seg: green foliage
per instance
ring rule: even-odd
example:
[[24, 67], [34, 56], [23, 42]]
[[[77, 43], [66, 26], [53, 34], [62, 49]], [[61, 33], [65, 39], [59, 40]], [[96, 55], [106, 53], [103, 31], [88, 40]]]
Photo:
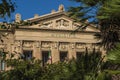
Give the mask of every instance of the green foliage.
[[6, 15], [10, 17], [12, 12], [16, 11], [15, 10], [15, 2], [14, 4], [13, 0], [1, 0], [0, 3], [0, 17], [4, 18]]
[[88, 6], [94, 6], [99, 3], [103, 4], [105, 1], [108, 1], [106, 0], [69, 0], [72, 1], [81, 2], [87, 5]]
[[41, 75], [43, 71], [43, 70], [40, 64], [42, 63], [38, 60], [34, 60], [34, 59], [30, 61], [26, 61], [15, 59], [11, 59], [6, 61], [7, 62], [7, 66], [10, 67], [11, 67], [11, 69], [2, 73], [2, 75], [1, 79], [4, 80], [37, 80], [38, 77], [41, 76]]
[[[69, 62], [59, 62], [51, 64], [47, 64], [46, 66], [42, 66], [41, 62], [42, 61], [33, 59], [29, 60], [16, 59], [12, 58], [14, 59], [8, 59], [6, 60], [7, 66], [11, 68], [10, 70], [2, 72], [1, 75], [0, 79], [3, 80], [97, 80], [97, 78], [101, 76], [103, 77], [101, 72], [101, 68], [102, 62], [101, 56], [98, 52], [97, 54], [94, 48], [93, 51], [94, 52], [88, 53], [87, 47], [86, 49], [86, 53], [82, 54], [80, 58], [76, 60], [73, 58], [74, 59], [67, 61]], [[101, 80], [105, 80], [107, 79], [103, 79]], [[102, 74], [105, 75], [107, 74]]]
[[[119, 19], [120, 19], [120, 15], [119, 17], [120, 11], [119, 12], [120, 4], [120, 0], [110, 0], [106, 2], [105, 2], [101, 8], [98, 15], [101, 15], [97, 17], [99, 17], [99, 19], [116, 19], [114, 18]], [[104, 12], [104, 13], [103, 14], [103, 12]]]
[[18, 59], [14, 59], [14, 57], [11, 58], [6, 60], [7, 66], [11, 70], [1, 72], [0, 75], [0, 80], [111, 80], [113, 74], [119, 74], [120, 71], [116, 71], [116, 67], [117, 66], [113, 67], [116, 63], [114, 64], [107, 61], [108, 62], [103, 62], [103, 59], [101, 58], [101, 54], [97, 52], [97, 54], [94, 48], [92, 52], [88, 52], [88, 50], [86, 47], [86, 52], [79, 57], [80, 58], [76, 60], [73, 58], [74, 59], [67, 61], [69, 62], [59, 62], [51, 64], [47, 64], [46, 66], [42, 66], [41, 61], [39, 60], [35, 60], [34, 58], [30, 60], [24, 60], [20, 58]]
[[107, 58], [108, 60], [114, 62], [112, 63], [116, 63], [120, 64], [120, 44], [117, 44], [116, 48], [111, 50], [110, 52], [109, 50], [109, 55], [108, 53]]
[[[101, 26], [99, 27], [101, 32], [99, 35], [99, 36], [102, 40], [102, 42], [101, 42], [105, 49], [108, 50], [114, 48], [115, 48], [117, 42], [119, 42], [119, 31], [120, 27], [119, 26], [120, 17], [119, 13], [120, 15], [120, 9], [119, 11], [120, 5], [120, 0], [73, 0], [71, 1], [75, 1], [82, 4], [79, 5], [79, 6], [70, 8], [68, 11], [70, 14], [71, 12], [70, 16], [80, 20], [79, 18], [81, 18], [81, 22], [82, 20], [85, 21], [89, 19], [89, 18], [93, 18], [94, 20], [93, 19], [92, 24], [94, 23], [95, 25], [97, 20], [98, 21], [97, 24], [97, 25]], [[83, 13], [82, 15], [80, 14]], [[89, 15], [86, 14], [91, 14]], [[79, 8], [80, 7], [80, 10]]]

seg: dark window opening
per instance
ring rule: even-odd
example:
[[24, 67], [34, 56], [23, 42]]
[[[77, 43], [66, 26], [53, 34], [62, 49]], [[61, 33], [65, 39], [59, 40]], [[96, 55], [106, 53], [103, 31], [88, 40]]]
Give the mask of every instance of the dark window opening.
[[32, 53], [33, 51], [32, 51], [27, 50], [23, 51], [23, 58], [24, 60], [28, 60], [32, 59]]
[[[52, 59], [51, 61], [51, 53], [50, 51], [42, 51], [42, 63], [44, 67], [47, 63], [51, 63]], [[50, 59], [50, 62], [47, 61], [49, 61]]]
[[0, 61], [0, 71], [6, 70], [5, 69], [5, 61], [1, 60]]
[[68, 52], [61, 51], [60, 54], [60, 61], [63, 62], [67, 59], [67, 56]]

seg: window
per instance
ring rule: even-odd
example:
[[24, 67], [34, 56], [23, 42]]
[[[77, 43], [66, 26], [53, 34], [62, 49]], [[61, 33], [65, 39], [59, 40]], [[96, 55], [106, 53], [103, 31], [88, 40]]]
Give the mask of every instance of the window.
[[28, 60], [32, 59], [32, 53], [33, 51], [28, 50], [24, 50], [23, 53], [23, 58], [24, 60]]
[[44, 64], [51, 63], [52, 63], [52, 59], [51, 52], [49, 51], [42, 51], [42, 63], [44, 67], [46, 65]]
[[67, 56], [68, 52], [64, 51], [61, 51], [60, 54], [60, 61], [63, 62], [66, 60], [67, 60]]
[[0, 71], [5, 70], [5, 61], [0, 60]]

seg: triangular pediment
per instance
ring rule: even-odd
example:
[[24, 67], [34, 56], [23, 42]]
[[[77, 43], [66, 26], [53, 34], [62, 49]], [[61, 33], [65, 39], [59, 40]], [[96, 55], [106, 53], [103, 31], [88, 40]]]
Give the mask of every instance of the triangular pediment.
[[[92, 26], [89, 26], [84, 29], [82, 29], [83, 26], [80, 26], [83, 24], [79, 22], [80, 23], [74, 22], [74, 20], [67, 16], [67, 14], [63, 11], [61, 12], [56, 12], [48, 14], [42, 16], [38, 16], [33, 18], [28, 19], [29, 21], [33, 23], [37, 23], [38, 24], [34, 24], [28, 27], [31, 28], [44, 29], [48, 29], [52, 30], [50, 29], [59, 30], [75, 30], [79, 28], [81, 29], [79, 30], [85, 31], [96, 32], [100, 31], [99, 30]], [[26, 28], [28, 28], [27, 25]], [[25, 26], [24, 27], [25, 29]]]

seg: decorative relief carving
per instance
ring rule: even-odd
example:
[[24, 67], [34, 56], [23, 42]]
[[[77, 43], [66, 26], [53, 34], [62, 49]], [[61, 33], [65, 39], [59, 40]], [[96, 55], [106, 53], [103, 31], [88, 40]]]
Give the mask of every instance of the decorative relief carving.
[[61, 25], [61, 20], [57, 20], [56, 23], [56, 27], [62, 26]]
[[40, 24], [39, 25], [40, 28], [52, 28], [53, 26], [53, 22], [51, 21], [47, 21], [49, 22], [44, 22]]
[[33, 42], [29, 41], [24, 41], [23, 43], [23, 47], [30, 48], [34, 47], [33, 46]]
[[36, 40], [35, 45], [37, 48], [41, 47], [41, 42], [37, 41]]
[[86, 47], [89, 49], [93, 49], [93, 48], [92, 44], [86, 44]]
[[15, 45], [20, 46], [21, 46], [21, 42], [19, 41], [15, 41]]
[[75, 23], [73, 23], [73, 27], [74, 29], [79, 28], [80, 25]]
[[63, 26], [69, 27], [67, 26], [69, 26], [69, 22], [65, 20], [64, 19]]
[[56, 22], [56, 27], [62, 29], [70, 27], [69, 26], [69, 21], [62, 19], [58, 20]]
[[12, 52], [20, 53], [21, 51], [22, 45], [22, 41], [17, 40], [17, 42], [16, 40], [13, 46], [12, 44]]
[[75, 43], [71, 43], [70, 46], [71, 49], [74, 49], [75, 47]]
[[59, 42], [53, 42], [52, 44], [52, 48], [58, 49], [59, 45]]
[[61, 42], [59, 46], [59, 49], [63, 49], [64, 50], [68, 49], [69, 46], [68, 43]]
[[81, 49], [85, 49], [85, 44], [83, 43], [77, 43], [76, 46], [76, 48]]
[[41, 46], [43, 47], [41, 48], [50, 48], [51, 46], [51, 42], [42, 42]]
[[18, 47], [14, 46], [13, 49], [14, 52], [20, 52], [21, 51], [21, 47], [19, 45]]

